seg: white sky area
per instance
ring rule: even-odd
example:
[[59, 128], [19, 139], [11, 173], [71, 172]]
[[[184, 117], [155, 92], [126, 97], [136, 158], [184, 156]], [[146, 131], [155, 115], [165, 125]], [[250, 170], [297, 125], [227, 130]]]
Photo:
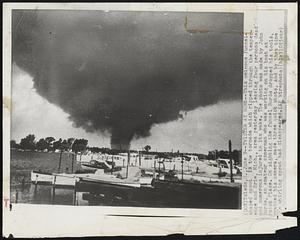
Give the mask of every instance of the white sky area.
[[[208, 151], [216, 149], [221, 150], [228, 150], [228, 140], [232, 140], [233, 149], [241, 149], [242, 105], [241, 101], [229, 101], [227, 102], [220, 102], [214, 105], [199, 108], [184, 114], [184, 119], [180, 119], [175, 121], [152, 126], [150, 137], [137, 139], [133, 139], [131, 143], [131, 149], [141, 149], [146, 145], [151, 145], [151, 150], [164, 151], [169, 151], [194, 152], [206, 154]], [[61, 138], [65, 139], [71, 137], [88, 139], [88, 146], [110, 147], [110, 137], [109, 133], [88, 133], [83, 129], [74, 127], [68, 116], [70, 116], [57, 106], [50, 103], [36, 92], [33, 86], [32, 77], [13, 64], [12, 97], [12, 118], [11, 139], [18, 141], [29, 134], [34, 134], [37, 139], [51, 136], [57, 139]]]

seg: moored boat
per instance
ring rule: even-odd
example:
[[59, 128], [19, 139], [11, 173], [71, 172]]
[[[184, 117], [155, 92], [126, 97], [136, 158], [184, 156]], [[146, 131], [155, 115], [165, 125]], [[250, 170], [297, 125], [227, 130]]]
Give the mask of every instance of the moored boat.
[[54, 178], [53, 174], [39, 171], [31, 171], [31, 182], [37, 184], [52, 184]]
[[99, 169], [104, 169], [104, 172], [111, 172], [120, 171], [121, 169], [120, 167], [116, 167], [114, 163], [110, 163], [110, 164], [106, 161], [90, 160], [92, 161], [86, 162], [82, 162], [81, 165], [82, 169], [87, 170], [93, 170], [95, 171]]
[[150, 187], [152, 182], [152, 177], [142, 177], [140, 168], [136, 167], [127, 167], [129, 168], [124, 168], [120, 171], [114, 174], [105, 174], [103, 169], [97, 170], [95, 174], [91, 174], [88, 176], [79, 176], [75, 186], [82, 190], [87, 189], [91, 189], [91, 187], [93, 191], [100, 191], [106, 188], [114, 189], [121, 188], [133, 188]]
[[57, 173], [49, 173], [38, 171], [32, 171], [31, 174], [31, 182], [35, 184], [54, 185], [58, 187], [75, 187], [75, 184], [78, 179], [79, 176], [89, 176], [89, 174], [77, 174]]

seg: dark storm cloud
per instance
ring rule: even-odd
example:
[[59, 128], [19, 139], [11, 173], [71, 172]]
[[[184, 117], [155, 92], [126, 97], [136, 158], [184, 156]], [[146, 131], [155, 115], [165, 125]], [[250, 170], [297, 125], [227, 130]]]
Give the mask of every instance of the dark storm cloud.
[[242, 44], [243, 14], [208, 13], [181, 13], [135, 12], [71, 11], [49, 11], [13, 10], [13, 61], [31, 75], [38, 93], [49, 101], [61, 107], [70, 117], [77, 127], [83, 127], [87, 131], [108, 130], [112, 133], [111, 142], [129, 144], [132, 138], [148, 136], [151, 126], [155, 123], [163, 123], [182, 117], [181, 112], [212, 104], [222, 100], [240, 99], [242, 94]]

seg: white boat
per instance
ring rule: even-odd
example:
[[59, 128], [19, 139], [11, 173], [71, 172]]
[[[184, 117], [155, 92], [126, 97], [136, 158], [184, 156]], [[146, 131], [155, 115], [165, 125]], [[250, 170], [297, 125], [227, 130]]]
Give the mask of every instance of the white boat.
[[105, 174], [103, 169], [99, 169], [94, 173], [69, 174], [65, 173], [48, 173], [36, 171], [31, 171], [31, 182], [35, 184], [45, 184], [54, 185], [60, 187], [75, 187], [77, 182], [86, 183], [112, 185], [130, 187], [137, 188], [142, 187], [151, 186], [152, 178], [148, 177], [140, 177], [140, 169], [133, 167], [128, 168], [131, 169], [125, 178], [125, 169], [116, 174]]
[[116, 178], [106, 179], [102, 177], [88, 176], [90, 177], [81, 177], [79, 178], [79, 182], [82, 184], [89, 184], [87, 183], [94, 184], [98, 184], [103, 186], [104, 185], [110, 185], [128, 187], [135, 188], [139, 188], [141, 187], [141, 183], [139, 182], [134, 182], [126, 181], [119, 179]]
[[63, 174], [65, 173], [59, 174], [53, 173], [54, 176], [52, 184], [56, 186], [74, 186], [74, 188], [77, 180], [77, 177], [73, 174]]
[[46, 184], [58, 186], [73, 187], [75, 187], [76, 181], [78, 181], [79, 177], [85, 177], [90, 175], [88, 174], [77, 174], [57, 173], [48, 173], [36, 171], [32, 171], [31, 174], [31, 182], [35, 184]]
[[91, 170], [104, 169], [106, 171], [111, 171], [113, 170], [113, 166], [108, 163], [105, 161], [92, 160], [88, 162], [82, 162], [81, 165], [82, 169], [87, 170]]
[[52, 183], [54, 179], [54, 175], [50, 173], [45, 173], [37, 171], [31, 171], [31, 182], [37, 184], [52, 184]]
[[90, 174], [85, 176], [78, 176], [79, 181], [77, 182], [81, 185], [91, 185], [89, 184], [98, 185], [99, 187], [108, 186], [120, 186], [134, 188], [138, 188], [147, 186], [151, 186], [152, 178], [148, 177], [141, 177], [141, 172], [140, 168], [136, 167], [128, 167], [128, 169], [124, 168], [116, 174], [105, 174], [103, 169], [98, 169], [94, 174]]

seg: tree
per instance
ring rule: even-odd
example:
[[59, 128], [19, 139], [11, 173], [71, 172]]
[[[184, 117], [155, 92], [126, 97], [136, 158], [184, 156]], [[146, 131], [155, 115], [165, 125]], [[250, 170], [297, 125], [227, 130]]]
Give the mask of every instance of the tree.
[[227, 151], [221, 150], [216, 152], [218, 153], [216, 154], [218, 159], [219, 158], [229, 159], [229, 152]]
[[61, 149], [65, 151], [68, 151], [70, 149], [72, 141], [71, 143], [71, 141], [67, 141], [70, 139], [66, 140], [63, 140], [61, 144]]
[[75, 139], [76, 138], [68, 138], [67, 141], [71, 147], [71, 145], [72, 145]]
[[55, 138], [51, 137], [46, 137], [45, 140], [47, 142], [50, 144], [55, 141]]
[[144, 148], [146, 152], [149, 152], [151, 148], [151, 146], [150, 145], [146, 145]]
[[55, 151], [57, 149], [61, 149], [62, 145], [62, 139], [61, 138], [57, 141], [53, 142], [53, 150]]
[[207, 159], [208, 158], [210, 160], [216, 159], [215, 158], [216, 154], [215, 151], [209, 151]]
[[78, 153], [76, 152], [81, 152], [85, 150], [87, 146], [88, 142], [88, 140], [84, 139], [75, 139], [72, 145], [72, 151]]
[[19, 143], [18, 145], [15, 140], [11, 140], [10, 143], [10, 148], [13, 149], [11, 148], [19, 149], [20, 147]]
[[39, 150], [43, 151], [44, 150], [49, 148], [49, 143], [43, 138], [41, 138], [36, 144], [36, 149]]
[[48, 144], [48, 151], [53, 150], [53, 143], [55, 140], [55, 138], [53, 137], [46, 137], [45, 140]]
[[25, 138], [22, 138], [20, 143], [20, 147], [25, 150], [34, 150], [36, 149], [35, 140], [35, 136], [32, 134], [27, 135]]

